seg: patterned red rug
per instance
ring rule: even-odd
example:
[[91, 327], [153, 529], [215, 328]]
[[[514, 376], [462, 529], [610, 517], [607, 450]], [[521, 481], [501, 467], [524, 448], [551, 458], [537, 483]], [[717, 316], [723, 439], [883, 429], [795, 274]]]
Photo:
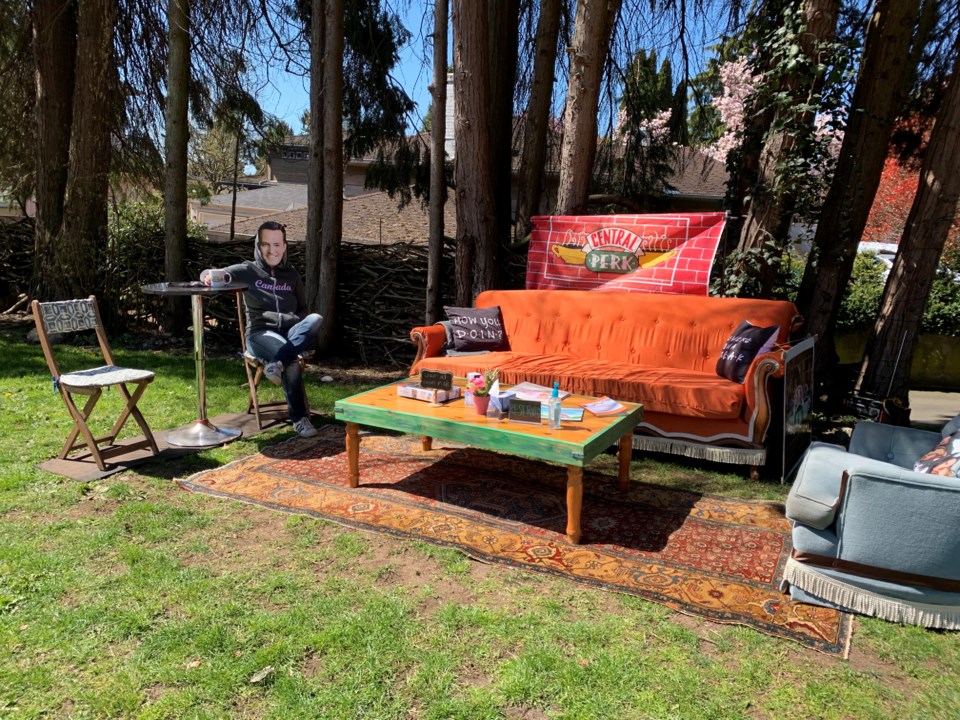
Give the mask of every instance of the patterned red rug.
[[584, 474], [583, 545], [572, 545], [566, 540], [565, 468], [434, 440], [434, 451], [422, 452], [419, 438], [364, 434], [360, 452], [360, 488], [348, 488], [343, 428], [327, 425], [316, 438], [290, 440], [223, 467], [199, 473], [180, 483], [187, 489], [322, 518], [347, 525], [455, 547], [478, 559], [550, 574], [647, 599], [715, 622], [743, 624], [770, 635], [791, 639], [826, 653], [848, 655], [852, 618], [837, 611], [793, 602], [777, 588], [791, 547], [790, 528], [780, 505], [736, 500], [637, 483], [625, 494], [617, 491], [615, 476], [588, 471]]

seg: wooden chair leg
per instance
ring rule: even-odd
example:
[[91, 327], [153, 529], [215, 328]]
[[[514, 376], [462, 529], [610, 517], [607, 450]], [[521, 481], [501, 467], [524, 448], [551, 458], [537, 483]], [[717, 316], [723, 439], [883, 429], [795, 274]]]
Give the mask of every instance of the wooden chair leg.
[[78, 409], [72, 399], [70, 392], [61, 388], [61, 393], [64, 398], [70, 413], [74, 420], [74, 426], [59, 456], [60, 459], [64, 459], [70, 451], [78, 447], [83, 447], [84, 444], [76, 445], [74, 443], [78, 433], [82, 434], [85, 441], [85, 445], [92, 455], [98, 468], [102, 471], [106, 471], [106, 465], [101, 455], [98, 444], [86, 422], [102, 394], [102, 390], [98, 388], [90, 395], [82, 411]]
[[144, 444], [149, 446], [153, 454], [158, 454], [159, 450], [148, 425], [137, 405], [146, 388], [150, 381], [138, 382], [135, 392], [131, 395], [125, 385], [118, 386], [127, 399], [127, 405], [114, 427], [113, 434], [114, 439], [128, 418], [132, 416], [140, 428], [144, 436]]

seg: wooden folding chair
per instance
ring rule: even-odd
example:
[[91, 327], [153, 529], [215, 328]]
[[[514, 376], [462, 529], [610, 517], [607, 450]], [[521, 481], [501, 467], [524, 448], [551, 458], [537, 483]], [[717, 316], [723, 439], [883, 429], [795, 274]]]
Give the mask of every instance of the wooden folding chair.
[[[258, 429], [263, 430], [264, 420], [276, 420], [289, 418], [286, 400], [261, 402], [258, 396], [258, 388], [263, 377], [263, 371], [268, 361], [257, 357], [247, 348], [245, 330], [245, 315], [241, 292], [236, 295], [238, 319], [243, 361], [247, 377], [247, 384], [249, 392], [249, 398], [246, 413], [255, 415]], [[305, 373], [306, 360], [313, 355], [312, 351], [301, 354], [298, 359], [301, 365], [301, 371]], [[308, 416], [312, 414], [304, 382], [304, 398]]]
[[[154, 378], [153, 372], [116, 366], [104, 331], [95, 295], [86, 299], [41, 303], [35, 300], [31, 304], [39, 340], [55, 386], [58, 390], [73, 421], [72, 428], [58, 456], [61, 460], [74, 450], [87, 447], [101, 472], [107, 470], [104, 458], [148, 447], [155, 456], [159, 451], [150, 429], [137, 405], [146, 387]], [[61, 374], [54, 356], [50, 335], [94, 329], [106, 365], [94, 368]], [[125, 406], [108, 434], [97, 439], [88, 426], [88, 421], [105, 388], [116, 386], [125, 401]], [[113, 442], [131, 415], [144, 434], [143, 440], [120, 447]], [[78, 395], [87, 398], [81, 410], [73, 399]], [[128, 385], [136, 386], [131, 394]]]

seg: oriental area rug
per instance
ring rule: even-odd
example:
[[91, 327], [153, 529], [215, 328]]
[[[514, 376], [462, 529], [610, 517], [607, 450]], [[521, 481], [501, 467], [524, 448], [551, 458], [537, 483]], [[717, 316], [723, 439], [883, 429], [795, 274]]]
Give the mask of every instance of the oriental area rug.
[[584, 473], [583, 545], [572, 545], [566, 539], [566, 468], [435, 440], [433, 451], [422, 451], [420, 438], [363, 433], [360, 448], [360, 488], [349, 488], [343, 428], [326, 425], [315, 438], [289, 440], [220, 468], [204, 471], [179, 482], [186, 489], [324, 519], [353, 527], [454, 547], [479, 560], [552, 575], [593, 586], [634, 595], [713, 622], [741, 624], [773, 636], [790, 639], [817, 650], [847, 657], [851, 632], [851, 616], [835, 610], [796, 603], [778, 589], [783, 567], [791, 551], [790, 526], [779, 504], [736, 500], [633, 482], [627, 493], [617, 491], [616, 476], [588, 470]]

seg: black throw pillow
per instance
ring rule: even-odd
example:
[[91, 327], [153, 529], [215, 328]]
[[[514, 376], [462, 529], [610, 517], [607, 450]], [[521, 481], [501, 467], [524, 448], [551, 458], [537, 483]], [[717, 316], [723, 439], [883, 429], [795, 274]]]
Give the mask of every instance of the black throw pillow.
[[466, 308], [446, 306], [444, 308], [450, 323], [453, 351], [460, 352], [492, 351], [501, 349], [504, 344], [504, 330], [499, 306], [484, 308]]
[[718, 375], [738, 383], [743, 383], [748, 369], [756, 356], [769, 351], [776, 341], [779, 329], [778, 325], [764, 328], [755, 326], [748, 321], [743, 321], [736, 329], [727, 340], [717, 362], [716, 371]]

